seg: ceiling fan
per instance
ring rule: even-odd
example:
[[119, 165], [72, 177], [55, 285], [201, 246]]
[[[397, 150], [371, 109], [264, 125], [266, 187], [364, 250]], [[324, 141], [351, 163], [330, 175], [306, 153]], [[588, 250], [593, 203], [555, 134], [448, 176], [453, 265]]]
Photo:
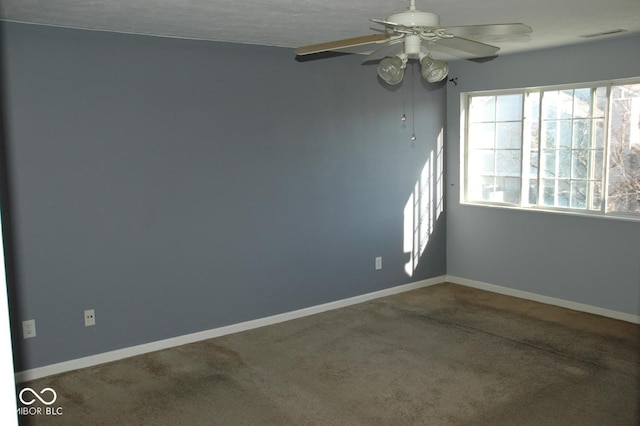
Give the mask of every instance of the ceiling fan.
[[380, 77], [390, 85], [396, 85], [401, 82], [409, 59], [418, 59], [421, 65], [421, 73], [424, 79], [431, 83], [443, 80], [448, 75], [448, 66], [445, 61], [433, 58], [431, 53], [450, 55], [463, 58], [481, 58], [494, 56], [500, 48], [467, 38], [490, 36], [494, 37], [513, 36], [522, 36], [532, 31], [530, 27], [521, 23], [458, 26], [440, 27], [439, 16], [433, 13], [425, 12], [416, 9], [415, 0], [410, 0], [410, 5], [407, 11], [393, 14], [385, 20], [371, 19], [371, 21], [384, 26], [384, 33], [346, 39], [299, 47], [295, 52], [299, 56], [332, 51], [369, 54], [367, 60], [381, 60], [377, 69]]

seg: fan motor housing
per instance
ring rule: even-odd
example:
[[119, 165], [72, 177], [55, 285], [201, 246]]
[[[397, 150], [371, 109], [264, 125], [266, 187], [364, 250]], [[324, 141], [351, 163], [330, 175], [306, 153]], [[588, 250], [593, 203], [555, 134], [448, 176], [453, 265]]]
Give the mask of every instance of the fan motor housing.
[[394, 14], [388, 17], [387, 21], [410, 27], [439, 27], [440, 25], [438, 15], [432, 13], [415, 10], [416, 11], [410, 11]]

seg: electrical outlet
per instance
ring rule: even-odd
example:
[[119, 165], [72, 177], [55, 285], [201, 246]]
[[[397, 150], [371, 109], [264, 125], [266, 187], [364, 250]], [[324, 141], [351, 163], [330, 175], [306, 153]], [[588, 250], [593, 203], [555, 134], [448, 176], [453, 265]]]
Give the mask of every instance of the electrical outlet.
[[94, 326], [96, 323], [95, 314], [95, 310], [93, 309], [89, 309], [91, 310], [85, 310], [84, 313], [84, 320], [85, 326]]
[[26, 320], [22, 322], [23, 330], [23, 337], [24, 339], [36, 337], [36, 330], [35, 319], [30, 319], [32, 320]]
[[382, 257], [376, 257], [375, 260], [375, 270], [381, 270], [382, 268]]

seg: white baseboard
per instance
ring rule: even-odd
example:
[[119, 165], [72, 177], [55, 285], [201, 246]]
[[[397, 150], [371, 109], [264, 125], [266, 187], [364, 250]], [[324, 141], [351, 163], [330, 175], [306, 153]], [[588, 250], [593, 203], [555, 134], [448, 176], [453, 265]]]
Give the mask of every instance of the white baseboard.
[[310, 307], [267, 317], [185, 335], [116, 350], [32, 369], [22, 371], [15, 373], [15, 379], [18, 383], [37, 379], [56, 374], [93, 366], [147, 353], [209, 339], [279, 323], [361, 303], [380, 298], [445, 282], [445, 276], [433, 278], [386, 289], [349, 298]]
[[442, 276], [390, 288], [349, 298], [297, 310], [267, 317], [153, 342], [112, 351], [23, 371], [16, 372], [15, 379], [18, 383], [37, 379], [60, 373], [93, 366], [134, 356], [231, 334], [300, 318], [348, 306], [441, 283], [448, 282], [491, 292], [520, 298], [634, 323], [640, 324], [640, 316], [551, 297], [454, 276]]
[[640, 315], [636, 315], [612, 310], [594, 306], [561, 299], [524, 291], [459, 277], [447, 275], [444, 279], [448, 282], [487, 291], [529, 300], [534, 301], [578, 311], [589, 313], [633, 323], [640, 324]]

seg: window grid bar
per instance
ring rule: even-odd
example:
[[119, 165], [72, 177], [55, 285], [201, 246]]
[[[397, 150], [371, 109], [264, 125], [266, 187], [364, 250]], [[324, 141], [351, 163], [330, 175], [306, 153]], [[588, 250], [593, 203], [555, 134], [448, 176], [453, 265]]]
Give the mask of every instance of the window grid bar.
[[606, 142], [604, 145], [604, 159], [603, 176], [602, 199], [601, 214], [606, 215], [608, 211], [608, 203], [610, 159], [609, 141], [611, 140], [611, 127], [609, 123], [612, 112], [613, 104], [611, 101], [613, 84], [608, 84], [607, 87], [606, 97], [605, 116], [604, 127], [605, 125], [604, 133], [606, 136]]
[[542, 114], [543, 102], [543, 96], [544, 92], [540, 90], [537, 91], [539, 97], [538, 106], [538, 127], [537, 131], [538, 137], [538, 158], [537, 181], [537, 199], [536, 206], [543, 206], [543, 190], [541, 190], [542, 186], [542, 163], [543, 159], [542, 150], [542, 128], [543, 118]]
[[590, 109], [591, 107], [590, 115], [591, 119], [590, 128], [589, 155], [589, 162], [590, 166], [588, 170], [587, 186], [587, 210], [595, 210], [593, 206], [595, 194], [594, 195], [595, 189], [594, 182], [596, 182], [595, 172], [596, 168], [597, 138], [598, 137], [597, 133], [595, 113], [597, 108], [597, 104], [598, 100], [597, 96], [598, 86], [591, 88], [591, 102]]
[[463, 198], [465, 202], [469, 202], [469, 197], [468, 193], [469, 187], [469, 142], [470, 138], [469, 136], [470, 108], [471, 104], [472, 96], [466, 96], [464, 105], [465, 109], [464, 114], [464, 150], [461, 154], [463, 155], [463, 162], [464, 170], [461, 170], [461, 180], [464, 184], [463, 193]]
[[523, 91], [522, 102], [521, 106], [523, 113], [523, 118], [521, 124], [521, 174], [521, 192], [519, 206], [529, 205], [530, 158], [531, 148], [531, 132], [524, 129], [530, 129], [531, 121], [531, 113], [528, 100], [529, 95], [529, 91]]

